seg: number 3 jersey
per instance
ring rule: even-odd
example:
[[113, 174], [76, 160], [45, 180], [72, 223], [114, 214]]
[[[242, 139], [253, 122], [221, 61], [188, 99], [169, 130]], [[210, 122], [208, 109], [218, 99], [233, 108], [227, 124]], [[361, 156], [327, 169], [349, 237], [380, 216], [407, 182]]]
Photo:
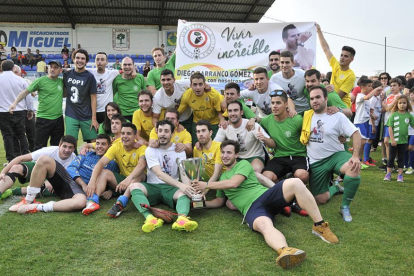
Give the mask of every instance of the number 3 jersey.
[[75, 69], [66, 72], [63, 76], [64, 85], [67, 91], [66, 108], [65, 115], [77, 120], [82, 121], [87, 121], [92, 119], [91, 99], [90, 94], [96, 94], [97, 90], [96, 80], [93, 74], [87, 71], [80, 73], [76, 72]]

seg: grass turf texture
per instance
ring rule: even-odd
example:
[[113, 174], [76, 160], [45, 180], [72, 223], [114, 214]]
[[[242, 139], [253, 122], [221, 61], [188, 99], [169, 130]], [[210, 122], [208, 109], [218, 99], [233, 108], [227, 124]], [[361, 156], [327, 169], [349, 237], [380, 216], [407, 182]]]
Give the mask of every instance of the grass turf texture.
[[[260, 234], [254, 233], [245, 225], [241, 225], [242, 217], [240, 213], [223, 208], [212, 210], [198, 210], [190, 212], [190, 216], [199, 223], [198, 229], [191, 233], [173, 231], [170, 224], [165, 224], [154, 232], [147, 234], [140, 231], [144, 220], [131, 202], [119, 219], [108, 218], [105, 214], [116, 200], [112, 199], [108, 201], [101, 200], [101, 209], [85, 218], [80, 212], [66, 213], [39, 213], [24, 215], [8, 212], [0, 218], [0, 257], [0, 270], [7, 275], [37, 274], [50, 275], [103, 274], [120, 275], [133, 274], [184, 275], [217, 275], [221, 274], [234, 275], [267, 275], [283, 272], [275, 265], [276, 252], [269, 248]], [[285, 236], [290, 246], [299, 248], [307, 252], [307, 260], [300, 266], [282, 273], [313, 275], [323, 274], [334, 275], [411, 275], [414, 270], [413, 263], [414, 236], [413, 232], [414, 220], [411, 197], [414, 175], [404, 175], [405, 183], [397, 183], [395, 172], [392, 182], [383, 182], [384, 173], [374, 167], [362, 171], [362, 182], [351, 208], [354, 221], [350, 223], [343, 222], [338, 212], [341, 199], [340, 195], [335, 196], [328, 204], [319, 207], [324, 219], [331, 223], [331, 228], [341, 241], [338, 245], [330, 245], [311, 234], [312, 220], [295, 214], [288, 218], [278, 215], [274, 224]], [[0, 162], [5, 163], [5, 152], [1, 141], [0, 146]], [[371, 155], [375, 160], [380, 160], [380, 155], [378, 151]], [[39, 201], [46, 202], [58, 198], [44, 198]], [[0, 201], [0, 209], [4, 203], [10, 199]], [[160, 208], [168, 208], [162, 204]]]

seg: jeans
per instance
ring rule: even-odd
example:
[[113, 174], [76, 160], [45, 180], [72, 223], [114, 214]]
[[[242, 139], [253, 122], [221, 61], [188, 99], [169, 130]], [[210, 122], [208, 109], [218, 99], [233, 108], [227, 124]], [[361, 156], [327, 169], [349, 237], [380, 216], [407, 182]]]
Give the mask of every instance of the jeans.
[[0, 130], [2, 134], [4, 143], [4, 147], [6, 152], [6, 158], [9, 162], [17, 157], [14, 152], [14, 145], [13, 136], [16, 137], [19, 144], [19, 147], [21, 154], [25, 154], [29, 153], [28, 142], [25, 133], [26, 132], [25, 123], [26, 111], [15, 111], [12, 115], [8, 112], [0, 112]]

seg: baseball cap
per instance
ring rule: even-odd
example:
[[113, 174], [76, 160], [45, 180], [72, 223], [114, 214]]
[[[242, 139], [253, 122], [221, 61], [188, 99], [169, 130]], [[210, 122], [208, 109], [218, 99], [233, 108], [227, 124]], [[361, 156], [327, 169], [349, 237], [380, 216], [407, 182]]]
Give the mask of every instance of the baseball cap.
[[56, 64], [61, 68], [62, 68], [62, 65], [60, 61], [56, 61], [55, 60], [51, 61], [47, 64], [50, 65], [53, 63]]

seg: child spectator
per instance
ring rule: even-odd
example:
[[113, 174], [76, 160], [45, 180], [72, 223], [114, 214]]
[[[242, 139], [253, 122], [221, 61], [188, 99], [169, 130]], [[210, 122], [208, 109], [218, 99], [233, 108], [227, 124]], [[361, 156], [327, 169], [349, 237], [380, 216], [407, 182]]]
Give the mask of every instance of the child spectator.
[[406, 95], [401, 95], [394, 103], [390, 111], [392, 112], [387, 122], [388, 129], [391, 142], [389, 149], [389, 157], [387, 165], [387, 173], [384, 178], [384, 181], [391, 181], [391, 174], [393, 167], [394, 160], [398, 153], [398, 173], [397, 182], [403, 182], [403, 173], [404, 159], [405, 153], [407, 149], [408, 137], [408, 125], [414, 126], [414, 116], [409, 113], [413, 111], [412, 107], [408, 98]]
[[[414, 172], [414, 128], [410, 126], [409, 127], [409, 137], [408, 150], [409, 152], [408, 157], [410, 158], [406, 158], [406, 167], [408, 168], [406, 172], [404, 173], [409, 174], [413, 174]], [[410, 103], [413, 108], [414, 104], [414, 87], [409, 90], [409, 95]], [[414, 116], [414, 112], [413, 111], [409, 112]], [[408, 162], [409, 160], [409, 164]]]

